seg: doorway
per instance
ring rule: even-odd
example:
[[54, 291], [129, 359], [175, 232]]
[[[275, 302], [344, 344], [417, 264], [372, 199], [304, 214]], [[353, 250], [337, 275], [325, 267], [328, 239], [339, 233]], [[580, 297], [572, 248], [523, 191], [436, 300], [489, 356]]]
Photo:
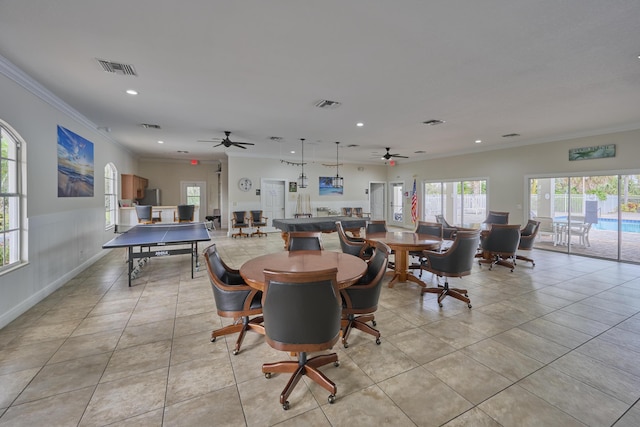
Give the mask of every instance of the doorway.
[[402, 226], [404, 221], [403, 216], [403, 202], [404, 182], [390, 182], [389, 195], [391, 211], [389, 213], [388, 223], [391, 225]]
[[205, 181], [181, 181], [180, 204], [192, 204], [195, 206], [194, 219], [195, 222], [199, 222], [200, 218], [204, 218], [207, 214], [206, 185]]
[[369, 187], [369, 206], [370, 218], [373, 220], [385, 220], [385, 208], [386, 204], [385, 200], [386, 188], [386, 183], [382, 182], [370, 182]]
[[263, 212], [263, 216], [267, 218], [267, 227], [272, 226], [272, 220], [275, 219], [286, 218], [285, 203], [285, 190], [286, 180], [266, 179], [261, 179], [261, 208]]

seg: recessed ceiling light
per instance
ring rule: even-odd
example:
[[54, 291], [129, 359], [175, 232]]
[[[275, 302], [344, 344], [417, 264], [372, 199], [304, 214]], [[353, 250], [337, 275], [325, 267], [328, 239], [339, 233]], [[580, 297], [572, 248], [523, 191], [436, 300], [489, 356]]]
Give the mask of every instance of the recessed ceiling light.
[[127, 91], [126, 89], [126, 93], [130, 95], [138, 95], [138, 92], [137, 91], [132, 89], [128, 89]]
[[364, 123], [360, 122], [356, 123], [356, 126], [359, 127], [363, 127], [364, 125]]
[[293, 150], [289, 152], [291, 153], [289, 154], [295, 154], [295, 151]]
[[479, 139], [474, 141], [476, 142], [474, 143], [478, 144], [482, 142], [482, 140]]
[[160, 140], [156, 142], [158, 142], [158, 144], [162, 144], [165, 142], [161, 140]]

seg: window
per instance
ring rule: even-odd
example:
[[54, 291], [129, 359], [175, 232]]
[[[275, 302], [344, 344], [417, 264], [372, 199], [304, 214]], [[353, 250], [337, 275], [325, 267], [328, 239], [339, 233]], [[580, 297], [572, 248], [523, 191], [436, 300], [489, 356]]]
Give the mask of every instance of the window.
[[117, 176], [118, 176], [116, 168], [112, 163], [108, 163], [105, 167], [104, 171], [105, 179], [105, 228], [113, 227], [116, 225], [117, 215]]
[[486, 218], [487, 181], [483, 179], [479, 180], [475, 180], [444, 182], [428, 182], [424, 184], [423, 220], [430, 221], [434, 221], [436, 215], [443, 215], [447, 222], [453, 225], [472, 227], [476, 227]]
[[0, 249], [0, 271], [5, 270], [21, 262], [21, 226], [22, 222], [21, 199], [21, 176], [20, 141], [7, 125], [0, 121]]

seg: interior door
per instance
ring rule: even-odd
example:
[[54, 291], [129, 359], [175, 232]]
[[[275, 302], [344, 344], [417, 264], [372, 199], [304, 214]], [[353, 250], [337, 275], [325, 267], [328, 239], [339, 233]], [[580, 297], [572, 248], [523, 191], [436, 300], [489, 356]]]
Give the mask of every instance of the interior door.
[[391, 182], [389, 190], [390, 208], [389, 217], [386, 221], [391, 225], [401, 226], [404, 222], [403, 213], [403, 200], [404, 182]]
[[375, 182], [370, 182], [369, 197], [370, 206], [369, 208], [370, 216], [372, 220], [385, 220], [385, 183]]
[[194, 220], [196, 222], [203, 220], [207, 213], [206, 186], [206, 182], [202, 181], [196, 181], [192, 182], [186, 181], [181, 181], [181, 194], [180, 198], [181, 204], [191, 204], [195, 205]]
[[263, 212], [263, 216], [267, 218], [267, 226], [271, 226], [273, 219], [280, 219], [285, 218], [285, 180], [275, 180], [263, 179], [261, 182], [261, 205]]

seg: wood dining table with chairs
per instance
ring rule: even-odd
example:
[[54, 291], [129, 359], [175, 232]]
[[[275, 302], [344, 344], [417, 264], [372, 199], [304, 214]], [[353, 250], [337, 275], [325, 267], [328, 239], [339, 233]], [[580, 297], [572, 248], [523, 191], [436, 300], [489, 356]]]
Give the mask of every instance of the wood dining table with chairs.
[[412, 232], [375, 232], [366, 234], [365, 241], [373, 245], [377, 242], [382, 242], [389, 246], [395, 253], [393, 276], [388, 285], [391, 289], [397, 282], [413, 282], [424, 288], [428, 285], [409, 271], [409, 251], [438, 250], [442, 243], [442, 239], [433, 235], [419, 234]]

